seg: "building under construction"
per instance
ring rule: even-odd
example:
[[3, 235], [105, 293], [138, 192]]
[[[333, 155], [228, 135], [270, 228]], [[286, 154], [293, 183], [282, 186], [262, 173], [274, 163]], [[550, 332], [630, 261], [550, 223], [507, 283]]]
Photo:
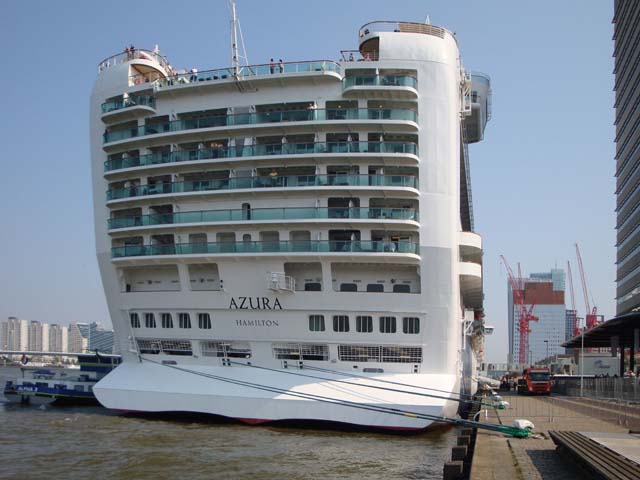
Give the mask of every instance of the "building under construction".
[[565, 303], [565, 272], [561, 269], [552, 269], [548, 273], [533, 273], [527, 278], [518, 278], [518, 284], [522, 286], [524, 293], [524, 304], [531, 312], [530, 318], [534, 321], [529, 321], [528, 347], [523, 356], [519, 355], [521, 350], [519, 329], [521, 310], [517, 308], [511, 283], [508, 283], [509, 359], [509, 363], [518, 363], [519, 358], [524, 358], [526, 363], [532, 364], [552, 355], [565, 353], [565, 349], [561, 346], [566, 338], [567, 313]]

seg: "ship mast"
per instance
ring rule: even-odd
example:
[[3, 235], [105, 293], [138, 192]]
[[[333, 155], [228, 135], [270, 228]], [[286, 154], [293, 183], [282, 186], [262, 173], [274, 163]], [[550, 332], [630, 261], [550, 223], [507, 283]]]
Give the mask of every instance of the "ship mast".
[[[231, 14], [230, 26], [231, 46], [231, 61], [233, 69], [233, 74], [236, 79], [239, 79], [240, 69], [240, 59], [242, 58], [248, 66], [248, 61], [239, 19], [237, 18], [235, 0], [226, 0]], [[240, 55], [238, 45], [238, 34], [239, 32], [242, 51], [242, 55]]]

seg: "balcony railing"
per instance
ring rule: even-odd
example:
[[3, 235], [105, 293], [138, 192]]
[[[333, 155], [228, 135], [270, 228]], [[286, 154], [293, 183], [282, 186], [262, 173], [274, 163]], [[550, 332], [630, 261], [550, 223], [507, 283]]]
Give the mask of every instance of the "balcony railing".
[[164, 213], [114, 218], [108, 219], [108, 229], [114, 229], [173, 224], [183, 224], [217, 222], [229, 222], [283, 220], [328, 219], [338, 219], [407, 220], [418, 221], [418, 211], [409, 208], [341, 207], [324, 208], [306, 207], [292, 207], [285, 208], [235, 209]]
[[418, 155], [418, 149], [417, 144], [408, 142], [356, 142], [319, 142], [254, 145], [250, 145], [242, 147], [228, 147], [220, 146], [216, 148], [206, 148], [168, 152], [161, 152], [138, 156], [129, 156], [108, 160], [104, 164], [104, 172], [128, 168], [152, 165], [223, 158], [230, 158], [277, 155], [325, 154], [340, 153], [398, 153]]
[[[341, 74], [342, 70], [340, 65], [334, 61], [326, 60], [319, 60], [317, 61], [289, 62], [278, 64], [265, 64], [246, 66], [240, 66], [236, 75], [240, 78], [283, 74], [317, 72], [334, 72]], [[222, 69], [215, 69], [196, 72], [186, 72], [159, 79], [153, 84], [155, 88], [160, 89], [171, 86], [214, 81], [236, 77], [234, 68], [224, 68]], [[136, 82], [139, 76], [135, 76], [134, 83]]]
[[193, 192], [244, 189], [273, 188], [317, 187], [334, 186], [355, 186], [359, 187], [372, 186], [403, 187], [418, 188], [418, 178], [410, 175], [346, 175], [307, 175], [244, 177], [215, 179], [133, 186], [115, 189], [107, 191], [107, 201], [119, 199], [151, 195]]
[[111, 248], [112, 258], [166, 255], [217, 254], [270, 253], [287, 253], [291, 252], [314, 253], [392, 253], [419, 254], [419, 245], [409, 241], [390, 242], [378, 241], [310, 241], [258, 241], [236, 242], [200, 243], [146, 245], [129, 245]]
[[281, 111], [261, 112], [221, 115], [199, 118], [179, 120], [133, 127], [127, 129], [110, 131], [103, 134], [104, 143], [155, 134], [206, 128], [245, 125], [250, 125], [287, 122], [320, 121], [390, 120], [417, 121], [417, 112], [410, 109], [390, 108], [368, 109], [315, 109]]
[[152, 96], [140, 95], [142, 96], [132, 96], [125, 98], [104, 102], [101, 107], [103, 114], [122, 109], [134, 106], [145, 106], [150, 107], [155, 109], [155, 98]]
[[365, 75], [363, 76], [353, 76], [345, 77], [343, 81], [343, 88], [372, 86], [381, 87], [387, 86], [394, 87], [406, 87], [417, 88], [417, 80], [415, 77], [407, 76], [385, 75]]

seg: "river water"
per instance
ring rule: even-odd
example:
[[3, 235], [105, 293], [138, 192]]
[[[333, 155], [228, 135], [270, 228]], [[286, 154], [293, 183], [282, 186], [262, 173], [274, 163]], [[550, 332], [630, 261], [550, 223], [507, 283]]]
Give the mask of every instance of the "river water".
[[[455, 443], [455, 430], [447, 428], [416, 435], [399, 435], [261, 426], [249, 426], [211, 421], [206, 418], [190, 419], [164, 415], [151, 418], [125, 415], [99, 407], [28, 407], [6, 403], [0, 393], [0, 479], [60, 478], [157, 479], [182, 477], [186, 479], [375, 479], [421, 479], [442, 478], [443, 463], [450, 459], [451, 448]], [[0, 368], [0, 381], [3, 387], [9, 370]]]

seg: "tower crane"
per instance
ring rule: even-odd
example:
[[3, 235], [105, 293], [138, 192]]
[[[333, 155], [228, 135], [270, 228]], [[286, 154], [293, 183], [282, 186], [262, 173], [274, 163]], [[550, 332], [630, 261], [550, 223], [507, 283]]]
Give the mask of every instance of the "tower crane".
[[[592, 328], [598, 324], [597, 307], [594, 305], [592, 309], [589, 300], [590, 292], [588, 288], [586, 277], [578, 244], [576, 242], [575, 246], [580, 275], [581, 279], [586, 311], [585, 315], [586, 323], [586, 328], [588, 329]], [[593, 298], [591, 295], [591, 302], [594, 303]]]
[[499, 255], [505, 266], [508, 276], [508, 280], [512, 290], [514, 309], [514, 314], [518, 312], [519, 347], [518, 362], [522, 364], [526, 363], [527, 359], [527, 355], [529, 348], [529, 334], [531, 330], [529, 325], [531, 321], [538, 321], [538, 317], [532, 314], [535, 305], [531, 304], [528, 309], [525, 303], [525, 290], [519, 262], [518, 265], [518, 277], [516, 278], [511, 268], [504, 255]]

